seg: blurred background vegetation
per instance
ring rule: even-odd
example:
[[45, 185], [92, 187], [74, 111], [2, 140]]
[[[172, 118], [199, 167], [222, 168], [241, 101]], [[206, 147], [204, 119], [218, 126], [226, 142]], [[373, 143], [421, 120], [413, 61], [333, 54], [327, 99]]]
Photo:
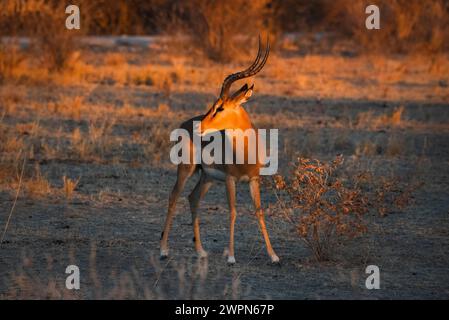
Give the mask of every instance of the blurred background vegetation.
[[[91, 35], [142, 35], [183, 34], [204, 51], [209, 58], [216, 61], [227, 61], [236, 52], [234, 36], [253, 37], [262, 32], [269, 32], [275, 45], [286, 35], [291, 34], [301, 35], [305, 50], [307, 44], [316, 45], [317, 40], [328, 39], [332, 46], [346, 41], [356, 53], [372, 52], [378, 53], [440, 52], [449, 50], [449, 0], [378, 0], [374, 1], [358, 0], [257, 0], [253, 1], [239, 0], [192, 0], [188, 1], [170, 0], [113, 0], [77, 0], [70, 3], [80, 6], [82, 27], [78, 34]], [[40, 36], [42, 50], [56, 42], [70, 48], [70, 43], [64, 40], [64, 34], [68, 31], [61, 27], [66, 16], [65, 10], [66, 3], [55, 0], [3, 0], [0, 5], [0, 36]], [[365, 27], [365, 7], [371, 4], [379, 5], [381, 15], [381, 31], [368, 31]], [[327, 42], [326, 50], [330, 49]]]

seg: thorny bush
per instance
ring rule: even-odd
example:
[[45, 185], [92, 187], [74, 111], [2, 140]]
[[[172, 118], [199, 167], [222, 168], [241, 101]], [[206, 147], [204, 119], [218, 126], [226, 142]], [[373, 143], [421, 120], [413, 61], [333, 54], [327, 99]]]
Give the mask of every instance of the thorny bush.
[[274, 176], [274, 184], [273, 188], [277, 199], [276, 207], [283, 218], [292, 224], [300, 238], [312, 252], [315, 258], [319, 261], [329, 260], [337, 244], [361, 235], [367, 231], [367, 222], [364, 218], [369, 211], [377, 212], [381, 217], [395, 209], [403, 209], [411, 203], [412, 193], [420, 186], [403, 188], [401, 180], [397, 177], [389, 179], [374, 179], [372, 174], [365, 172], [351, 175], [344, 171], [342, 167], [344, 160], [342, 156], [337, 156], [334, 160], [326, 163], [313, 159], [299, 158], [292, 166], [290, 174], [286, 177], [279, 175]]

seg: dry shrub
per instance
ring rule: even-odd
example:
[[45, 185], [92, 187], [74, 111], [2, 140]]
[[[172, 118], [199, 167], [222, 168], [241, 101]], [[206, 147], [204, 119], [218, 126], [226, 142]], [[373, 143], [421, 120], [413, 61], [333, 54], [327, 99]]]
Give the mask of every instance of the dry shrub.
[[2, 12], [3, 24], [7, 24], [6, 29], [9, 34], [13, 36], [21, 35], [31, 37], [32, 43], [33, 55], [39, 58], [44, 65], [51, 71], [60, 71], [69, 66], [73, 58], [73, 53], [76, 47], [75, 37], [80, 34], [80, 30], [67, 30], [65, 26], [65, 21], [67, 17], [65, 10], [67, 4], [57, 1], [33, 0], [24, 1], [18, 0], [5, 0], [0, 5], [0, 12]]
[[13, 77], [15, 70], [20, 67], [25, 58], [24, 54], [19, 49], [17, 45], [12, 43], [4, 44], [0, 39], [0, 84], [9, 79]]
[[411, 51], [432, 52], [437, 52], [447, 49], [447, 40], [449, 36], [447, 28], [449, 17], [447, 1], [443, 0], [432, 0], [428, 1], [414, 0], [381, 0], [374, 3], [380, 8], [380, 30], [368, 31], [365, 27], [365, 8], [372, 3], [365, 0], [350, 1], [342, 0], [337, 0], [328, 3], [326, 7], [326, 22], [330, 25], [338, 25], [337, 32], [341, 35], [351, 38], [365, 50], [371, 52], [392, 52], [407, 53]]
[[291, 167], [291, 171], [287, 178], [280, 175], [275, 175], [273, 189], [277, 199], [276, 208], [278, 208], [282, 218], [293, 225], [298, 235], [312, 252], [317, 261], [327, 260], [331, 258], [338, 244], [364, 234], [368, 229], [369, 222], [366, 218], [368, 212], [383, 217], [390, 213], [403, 211], [407, 207], [413, 203], [415, 192], [424, 184], [417, 179], [413, 180], [394, 175], [386, 176], [380, 176], [368, 171], [349, 172], [342, 167], [343, 157], [338, 155], [334, 160], [324, 164], [318, 160], [300, 158]]
[[65, 4], [58, 3], [60, 4], [54, 6], [44, 5], [39, 14], [41, 16], [39, 20], [38, 27], [35, 31], [36, 33], [36, 38], [35, 48], [37, 52], [41, 54], [45, 66], [51, 71], [61, 71], [71, 66], [71, 65], [76, 59], [76, 44], [75, 39], [77, 31], [71, 30], [67, 30], [65, 27], [65, 20], [67, 16], [65, 14]]
[[279, 175], [275, 176], [275, 190], [285, 218], [290, 222], [294, 224], [299, 236], [313, 253], [318, 261], [328, 260], [331, 256], [332, 251], [338, 241], [353, 238], [365, 232], [366, 228], [362, 218], [368, 211], [368, 199], [356, 183], [348, 182], [345, 178], [338, 175], [338, 169], [343, 163], [343, 158], [339, 155], [331, 162], [325, 163], [315, 160], [301, 158], [293, 165], [290, 176], [286, 179]]
[[236, 47], [235, 36], [239, 35], [245, 38], [249, 35], [256, 35], [263, 30], [267, 30], [267, 26], [265, 22], [269, 20], [268, 9], [269, 11], [268, 1], [264, 0], [250, 1], [241, 0], [223, 1], [194, 0], [182, 2], [171, 1], [167, 13], [169, 12], [171, 25], [166, 27], [166, 29], [187, 34], [197, 48], [198, 48], [209, 58], [215, 61], [224, 62], [228, 62], [241, 52], [241, 48]]

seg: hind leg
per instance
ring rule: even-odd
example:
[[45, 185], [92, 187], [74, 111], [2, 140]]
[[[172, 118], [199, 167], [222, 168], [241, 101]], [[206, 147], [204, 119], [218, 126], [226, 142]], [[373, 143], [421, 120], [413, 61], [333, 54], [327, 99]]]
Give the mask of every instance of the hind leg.
[[199, 204], [211, 186], [212, 182], [203, 172], [200, 179], [192, 192], [189, 196], [189, 200], [192, 217], [192, 221], [194, 234], [195, 249], [198, 254], [201, 258], [207, 257], [207, 252], [203, 249], [200, 236], [200, 232], [198, 210]]
[[169, 199], [168, 210], [165, 222], [164, 229], [161, 236], [160, 247], [160, 253], [162, 259], [168, 256], [168, 237], [176, 207], [176, 203], [179, 196], [183, 190], [186, 182], [195, 170], [195, 165], [186, 165], [182, 164], [178, 165], [177, 180], [170, 194]]

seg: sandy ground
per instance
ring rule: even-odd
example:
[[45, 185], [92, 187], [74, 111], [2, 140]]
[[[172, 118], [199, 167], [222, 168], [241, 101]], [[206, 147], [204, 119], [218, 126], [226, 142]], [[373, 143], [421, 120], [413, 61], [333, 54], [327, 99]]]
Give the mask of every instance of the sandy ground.
[[[340, 152], [353, 164], [367, 167], [380, 174], [393, 171], [412, 176], [426, 184], [414, 195], [414, 204], [402, 212], [395, 212], [382, 218], [376, 215], [369, 215], [369, 233], [340, 247], [332, 261], [318, 264], [288, 224], [268, 210], [267, 222], [273, 246], [282, 261], [278, 266], [270, 263], [250, 204], [248, 187], [244, 184], [238, 185], [236, 236], [236, 265], [228, 266], [223, 253], [228, 241], [228, 212], [223, 183], [216, 183], [207, 195], [200, 208], [202, 242], [209, 255], [208, 259], [200, 260], [194, 255], [190, 214], [186, 197], [196, 182], [197, 176], [190, 180], [179, 203], [169, 241], [171, 250], [169, 260], [159, 261], [159, 239], [165, 217], [168, 195], [174, 183], [176, 169], [168, 160], [168, 132], [189, 116], [203, 112], [214, 96], [213, 92], [177, 91], [176, 83], [170, 97], [164, 97], [156, 87], [97, 84], [88, 87], [77, 85], [63, 86], [21, 85], [3, 87], [2, 96], [10, 96], [12, 91], [21, 92], [19, 99], [2, 99], [4, 137], [18, 131], [18, 124], [32, 123], [39, 117], [39, 133], [20, 133], [36, 147], [26, 166], [30, 173], [37, 164], [53, 190], [39, 197], [20, 194], [0, 250], [0, 298], [157, 298], [358, 299], [449, 299], [449, 162], [449, 107], [440, 96], [429, 100], [338, 98], [308, 99], [296, 94], [276, 95], [262, 89], [247, 106], [258, 127], [279, 128], [281, 149], [280, 170], [284, 172], [288, 161], [299, 155], [328, 160]], [[137, 110], [156, 110], [161, 103], [169, 105], [169, 110], [153, 117], [145, 114], [121, 118], [111, 115], [115, 120], [99, 151], [94, 149], [81, 157], [71, 141], [75, 129], [88, 130], [90, 116], [97, 121], [106, 114], [96, 112], [96, 107], [110, 105], [119, 110], [127, 103]], [[70, 102], [81, 94], [93, 115], [82, 114], [80, 118], [50, 112], [50, 103], [63, 97]], [[4, 227], [13, 205], [16, 185], [4, 183], [0, 192], [0, 226]], [[81, 289], [76, 292], [65, 289], [65, 268], [70, 264], [78, 265], [81, 273]], [[381, 274], [381, 290], [368, 290], [365, 286], [365, 267], [372, 264], [379, 266]], [[63, 175], [81, 179], [72, 200], [67, 200], [59, 194]], [[392, 114], [399, 106], [403, 106], [402, 123], [372, 125], [378, 116]], [[262, 190], [264, 208], [277, 201], [270, 190]], [[367, 141], [375, 143], [374, 152], [363, 152], [359, 147]], [[368, 113], [371, 125], [357, 124], [356, 118]], [[433, 81], [419, 89], [435, 93]], [[7, 103], [15, 103], [15, 109], [7, 108]], [[400, 141], [392, 148], [394, 138]], [[277, 85], [265, 84], [264, 89]]]

